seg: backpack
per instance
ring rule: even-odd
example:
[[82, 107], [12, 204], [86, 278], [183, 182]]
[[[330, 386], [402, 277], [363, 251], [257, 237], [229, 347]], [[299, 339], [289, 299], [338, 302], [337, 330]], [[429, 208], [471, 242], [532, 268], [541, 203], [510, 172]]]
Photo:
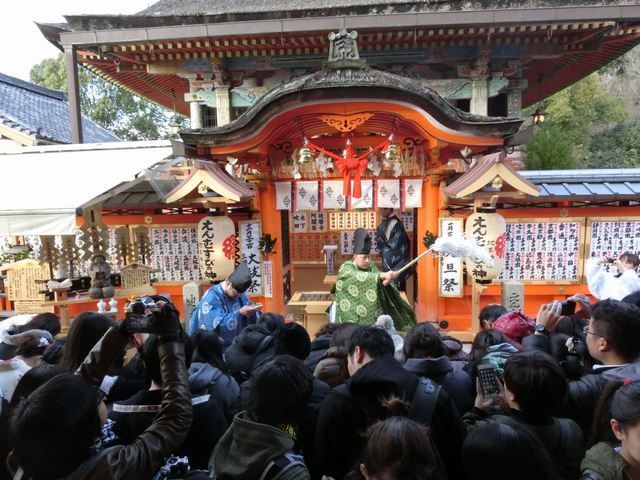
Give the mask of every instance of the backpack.
[[258, 480], [277, 480], [283, 476], [285, 472], [298, 465], [305, 465], [303, 456], [291, 453], [287, 453], [273, 459], [267, 466]]
[[417, 422], [426, 426], [430, 426], [440, 392], [441, 386], [431, 380], [424, 377], [420, 377], [411, 405], [408, 417]]
[[[442, 387], [428, 378], [420, 377], [418, 384], [412, 400], [409, 412], [407, 416], [411, 419], [426, 426], [430, 426], [440, 392]], [[335, 388], [337, 392], [357, 400], [356, 396], [352, 394], [348, 386], [344, 383]]]
[[[425, 377], [420, 377], [413, 396], [407, 417], [427, 427], [430, 427], [442, 386]], [[446, 471], [445, 467], [438, 449], [433, 440], [431, 434], [428, 434], [428, 440], [435, 455], [436, 462], [440, 471]], [[353, 395], [347, 385], [344, 383], [333, 389], [343, 394], [357, 400], [357, 396]]]

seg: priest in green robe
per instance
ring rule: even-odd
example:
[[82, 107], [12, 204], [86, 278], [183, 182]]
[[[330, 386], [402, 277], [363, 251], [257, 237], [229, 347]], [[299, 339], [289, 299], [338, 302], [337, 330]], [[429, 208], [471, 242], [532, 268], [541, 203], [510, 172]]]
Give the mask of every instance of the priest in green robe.
[[358, 228], [354, 233], [353, 254], [353, 259], [345, 262], [340, 267], [335, 287], [336, 311], [336, 323], [354, 322], [364, 325], [373, 325], [381, 314], [391, 315], [398, 330], [405, 330], [416, 324], [416, 318], [413, 309], [402, 299], [398, 290], [392, 281], [398, 276], [395, 271], [380, 272], [370, 259], [371, 245], [371, 239], [368, 232], [362, 228]]

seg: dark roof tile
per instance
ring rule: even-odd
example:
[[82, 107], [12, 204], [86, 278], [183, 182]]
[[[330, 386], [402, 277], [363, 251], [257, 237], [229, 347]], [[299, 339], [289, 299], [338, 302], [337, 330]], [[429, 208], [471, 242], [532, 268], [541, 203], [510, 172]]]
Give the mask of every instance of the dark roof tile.
[[[72, 144], [68, 101], [65, 93], [36, 85], [4, 74], [0, 74], [0, 122], [22, 133], [33, 135], [39, 140], [56, 143], [65, 144]], [[97, 143], [121, 141], [118, 137], [83, 115], [82, 119], [84, 142], [89, 143]]]

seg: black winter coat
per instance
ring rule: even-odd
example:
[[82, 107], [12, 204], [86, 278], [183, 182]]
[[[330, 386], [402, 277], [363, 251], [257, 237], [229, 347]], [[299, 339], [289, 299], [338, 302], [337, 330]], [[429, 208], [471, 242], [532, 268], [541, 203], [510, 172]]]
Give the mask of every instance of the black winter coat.
[[[373, 360], [363, 366], [345, 383], [349, 389], [350, 395], [341, 394], [339, 386], [330, 391], [320, 409], [316, 434], [316, 458], [322, 469], [322, 474], [333, 476], [336, 480], [341, 479], [351, 470], [361, 453], [364, 443], [363, 432], [376, 421], [389, 418], [389, 411], [379, 402], [379, 398], [394, 395], [409, 401], [413, 398], [419, 380], [418, 377], [404, 369], [392, 356], [384, 356]], [[441, 388], [431, 423], [432, 438], [447, 469], [448, 477], [454, 479], [463, 478], [460, 459], [462, 444], [466, 435], [466, 429], [461, 418], [445, 390]]]
[[[88, 480], [111, 479], [115, 480], [152, 478], [166, 459], [183, 441], [186, 437], [192, 421], [192, 413], [183, 344], [171, 340], [158, 346], [163, 384], [161, 395], [163, 408], [153, 419], [151, 425], [129, 445], [117, 446], [107, 449], [90, 470], [82, 477]], [[100, 384], [107, 370], [122, 353], [129, 339], [112, 327], [94, 347], [78, 370], [85, 380], [97, 388]], [[93, 464], [93, 458], [88, 458], [85, 463]], [[83, 469], [84, 464], [77, 468]]]
[[[555, 413], [556, 416], [570, 418], [576, 421], [582, 429], [585, 438], [589, 438], [591, 431], [591, 425], [596, 405], [606, 384], [612, 380], [627, 379], [640, 380], [640, 363], [635, 363], [619, 366], [597, 366], [587, 372], [579, 379], [568, 382], [568, 392], [564, 402], [559, 407]], [[523, 339], [523, 348], [528, 349], [537, 349], [550, 354], [550, 341], [548, 337], [531, 335]]]
[[469, 426], [469, 430], [487, 422], [495, 422], [510, 425], [518, 425], [526, 428], [536, 436], [547, 450], [554, 465], [555, 472], [564, 480], [573, 480], [579, 477], [580, 469], [580, 463], [585, 453], [583, 433], [577, 423], [570, 419], [565, 418], [543, 417], [539, 418], [530, 416], [513, 408], [508, 414], [495, 415], [488, 417], [478, 408], [474, 408], [464, 416], [465, 423]]
[[225, 353], [225, 362], [229, 372], [236, 380], [240, 384], [250, 376], [255, 367], [265, 360], [275, 355], [275, 340], [271, 333], [263, 327], [258, 325], [250, 325], [243, 329], [240, 333], [234, 340]]
[[[304, 458], [312, 479], [320, 479], [322, 474], [317, 467], [316, 454], [315, 442], [316, 428], [319, 411], [322, 403], [329, 392], [331, 388], [324, 382], [314, 378], [311, 398], [303, 413], [303, 417], [297, 426], [297, 439], [296, 448], [302, 452]], [[252, 382], [251, 378], [240, 385], [240, 392], [239, 401], [236, 407], [238, 411], [246, 410], [249, 406], [251, 387]]]

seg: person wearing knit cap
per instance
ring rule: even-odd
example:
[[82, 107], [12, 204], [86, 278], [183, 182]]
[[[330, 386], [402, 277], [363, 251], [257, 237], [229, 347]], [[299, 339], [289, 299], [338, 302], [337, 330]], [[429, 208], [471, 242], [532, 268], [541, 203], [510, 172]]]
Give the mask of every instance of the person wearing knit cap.
[[400, 362], [404, 363], [404, 359], [403, 350], [404, 342], [403, 337], [397, 334], [393, 318], [389, 315], [384, 314], [378, 317], [374, 325], [377, 327], [381, 328], [387, 332], [393, 340], [395, 349], [394, 356]]
[[226, 280], [208, 289], [194, 309], [189, 323], [188, 332], [191, 336], [197, 329], [215, 330], [225, 342], [224, 349], [228, 348], [238, 334], [246, 325], [256, 322], [256, 318], [259, 308], [250, 301], [245, 293], [252, 284], [251, 273], [246, 262], [242, 262]]
[[336, 317], [337, 323], [353, 322], [368, 326], [373, 324], [381, 314], [393, 314], [396, 324], [400, 330], [410, 327], [416, 322], [415, 314], [409, 305], [401, 298], [398, 289], [392, 282], [397, 276], [395, 271], [380, 272], [374, 263], [370, 261], [371, 243], [371, 238], [368, 231], [360, 227], [354, 232], [353, 251], [353, 259], [345, 262], [340, 267], [335, 287]]

